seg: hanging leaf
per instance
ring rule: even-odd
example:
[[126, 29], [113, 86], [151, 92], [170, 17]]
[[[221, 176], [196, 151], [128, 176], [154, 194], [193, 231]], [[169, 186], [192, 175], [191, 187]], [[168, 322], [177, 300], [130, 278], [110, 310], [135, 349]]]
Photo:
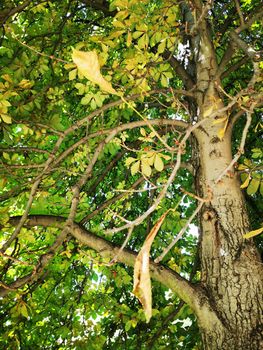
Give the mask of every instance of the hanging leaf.
[[163, 214], [154, 226], [148, 235], [136, 259], [134, 267], [134, 284], [133, 293], [140, 301], [143, 307], [147, 323], [149, 322], [152, 315], [152, 300], [151, 285], [149, 264], [150, 254], [150, 249], [153, 241], [170, 209]]
[[263, 231], [263, 227], [260, 228], [256, 230], [251, 231], [243, 235], [244, 238], [247, 239], [251, 238], [262, 233]]
[[240, 187], [242, 189], [246, 188], [249, 184], [250, 179], [250, 175], [248, 175], [246, 179]]
[[112, 87], [111, 83], [106, 80], [105, 80], [100, 71], [100, 68], [98, 56], [96, 52], [95, 51], [85, 52], [73, 49], [73, 52], [72, 57], [73, 61], [77, 66], [78, 69], [81, 74], [89, 80], [98, 85], [102, 90], [107, 92], [111, 94], [119, 95], [116, 90]]
[[218, 137], [222, 140], [225, 134], [227, 127], [228, 123], [228, 119], [230, 118], [226, 117], [228, 118], [222, 118], [222, 121], [225, 121], [225, 123], [223, 127], [224, 128], [219, 129], [218, 133]]

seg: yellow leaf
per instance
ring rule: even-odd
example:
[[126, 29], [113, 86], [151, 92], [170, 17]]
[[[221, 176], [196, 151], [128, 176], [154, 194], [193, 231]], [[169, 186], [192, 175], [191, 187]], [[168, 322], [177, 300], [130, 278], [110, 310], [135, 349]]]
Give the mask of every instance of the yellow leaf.
[[69, 74], [69, 80], [74, 80], [76, 77], [77, 73], [77, 69], [74, 69], [70, 71]]
[[133, 163], [136, 159], [137, 158], [129, 157], [125, 160], [125, 164], [128, 168], [132, 162]]
[[221, 139], [223, 139], [228, 123], [228, 117], [225, 119], [226, 118], [222, 118], [222, 119], [226, 120], [223, 128], [221, 128], [218, 132], [218, 137]]
[[247, 239], [251, 238], [257, 235], [258, 235], [263, 232], [263, 227], [260, 228], [256, 230], [251, 231], [243, 235], [244, 238]]
[[146, 159], [148, 164], [151, 166], [154, 164], [155, 154], [151, 155], [149, 155]]
[[240, 187], [241, 189], [246, 188], [249, 184], [250, 179], [250, 175], [248, 175], [246, 179], [242, 185]]
[[25, 303], [20, 303], [19, 308], [19, 310], [20, 314], [26, 318], [28, 318], [29, 314], [28, 316], [28, 312], [27, 307]]
[[161, 157], [157, 154], [156, 153], [154, 164], [155, 169], [158, 171], [162, 171], [164, 167], [163, 161], [162, 161]]
[[19, 87], [24, 89], [31, 88], [33, 84], [30, 80], [26, 79], [22, 79], [18, 85]]
[[218, 131], [218, 135], [219, 139], [221, 139], [222, 140], [224, 136], [225, 132], [225, 130], [226, 129], [222, 128]]
[[166, 216], [170, 210], [168, 210], [163, 214], [154, 226], [148, 235], [135, 261], [134, 270], [134, 284], [133, 293], [140, 301], [143, 307], [147, 324], [152, 316], [152, 300], [151, 285], [149, 265], [150, 254], [150, 250], [152, 243], [162, 224]]
[[100, 69], [99, 60], [96, 52], [95, 51], [85, 52], [73, 49], [72, 59], [77, 66], [78, 69], [81, 74], [89, 80], [96, 84], [100, 86], [101, 89], [109, 93], [117, 95], [121, 95], [112, 87], [111, 83], [106, 80], [105, 80], [100, 71]]
[[143, 174], [148, 177], [150, 177], [152, 170], [150, 166], [147, 158], [143, 158], [142, 160], [141, 158], [141, 168], [142, 174]]
[[12, 80], [9, 74], [5, 74], [1, 76], [3, 79], [11, 83], [12, 83]]
[[138, 161], [134, 163], [133, 164], [131, 167], [131, 175], [135, 175], [139, 170], [140, 165], [140, 161]]
[[126, 44], [128, 48], [129, 46], [130, 48], [132, 41], [132, 35], [130, 31], [128, 31]]
[[164, 52], [166, 45], [166, 40], [163, 40], [158, 46], [158, 53], [160, 53], [160, 54]]
[[144, 128], [140, 128], [140, 131], [141, 135], [145, 137], [146, 136], [146, 132]]
[[3, 114], [1, 114], [1, 119], [7, 124], [11, 124], [12, 122], [12, 120], [10, 116]]

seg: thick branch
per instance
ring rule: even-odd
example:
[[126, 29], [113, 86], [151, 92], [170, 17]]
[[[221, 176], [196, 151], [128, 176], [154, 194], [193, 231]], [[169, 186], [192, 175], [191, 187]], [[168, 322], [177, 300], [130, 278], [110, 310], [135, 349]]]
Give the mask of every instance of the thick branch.
[[[205, 294], [199, 286], [195, 286], [175, 272], [170, 269], [159, 264], [155, 264], [152, 260], [150, 263], [150, 269], [152, 278], [153, 278], [172, 290], [185, 302], [192, 308], [195, 313], [201, 317], [202, 313], [205, 312], [211, 314], [211, 318], [213, 313], [208, 304]], [[120, 262], [133, 267], [136, 259], [137, 253], [134, 252], [127, 249], [119, 250], [120, 247], [88, 231], [78, 224], [74, 223], [71, 228], [70, 234], [80, 243], [98, 252], [103, 257], [112, 259], [116, 257], [118, 252], [118, 262]], [[29, 216], [26, 225], [29, 227], [38, 226], [63, 228], [65, 223], [65, 218], [52, 216], [40, 215], [32, 215], [34, 216]], [[10, 219], [9, 223], [13, 225], [19, 223], [21, 217], [14, 217]], [[0, 296], [4, 295], [8, 292], [6, 288], [0, 288]], [[18, 281], [16, 281], [8, 287], [12, 288], [22, 284]], [[27, 278], [25, 283], [29, 282]]]

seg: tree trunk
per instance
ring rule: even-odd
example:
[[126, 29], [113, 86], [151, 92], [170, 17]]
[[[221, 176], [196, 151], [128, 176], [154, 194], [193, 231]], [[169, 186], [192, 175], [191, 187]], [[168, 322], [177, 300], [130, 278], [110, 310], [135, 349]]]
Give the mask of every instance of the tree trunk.
[[198, 139], [200, 159], [199, 192], [205, 195], [208, 187], [213, 188], [213, 197], [210, 203], [204, 206], [201, 218], [201, 257], [202, 285], [207, 294], [211, 307], [219, 320], [217, 325], [201, 318], [199, 322], [203, 340], [204, 349], [219, 350], [263, 349], [262, 330], [262, 297], [263, 293], [262, 272], [262, 266], [257, 252], [251, 241], [245, 241], [242, 235], [249, 231], [249, 220], [238, 178], [232, 173], [216, 182], [219, 176], [232, 160], [231, 149], [231, 134], [227, 132], [222, 141], [218, 137], [218, 127], [209, 120], [204, 124], [204, 131], [200, 131]]

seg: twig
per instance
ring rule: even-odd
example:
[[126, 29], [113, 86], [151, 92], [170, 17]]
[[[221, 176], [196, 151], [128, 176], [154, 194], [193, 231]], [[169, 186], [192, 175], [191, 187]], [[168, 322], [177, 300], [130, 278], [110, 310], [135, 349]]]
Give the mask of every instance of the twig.
[[161, 255], [154, 260], [155, 263], [159, 263], [164, 257], [173, 247], [177, 242], [183, 235], [187, 229], [189, 225], [201, 209], [205, 201], [201, 201], [196, 209], [188, 220], [186, 224], [180, 231], [176, 237], [170, 244], [169, 246], [164, 249]]
[[245, 22], [244, 21], [243, 13], [242, 12], [240, 7], [239, 0], [235, 0], [235, 3], [238, 15], [239, 15], [241, 26], [243, 26]]
[[32, 266], [28, 263], [15, 258], [14, 257], [0, 252], [0, 256], [1, 256], [8, 259], [23, 265], [28, 266]]
[[190, 192], [189, 192], [182, 188], [180, 190], [185, 194], [186, 194], [191, 197], [196, 199], [197, 200], [201, 202], [210, 202], [212, 198], [212, 191], [208, 186], [207, 192], [208, 190], [209, 196], [206, 198], [205, 199], [198, 196]]
[[62, 59], [56, 57], [52, 55], [50, 55], [40, 52], [33, 47], [23, 42], [15, 36], [11, 29], [12, 28], [6, 27], [7, 29], [11, 34], [13, 38], [14, 39], [23, 46], [34, 52], [38, 55], [40, 56], [47, 57], [50, 59], [55, 60], [59, 62], [65, 63], [67, 64], [72, 63], [67, 61], [66, 61]]
[[176, 150], [174, 148], [169, 146], [162, 138], [154, 128], [151, 124], [148, 119], [143, 116], [136, 108], [134, 108], [132, 104], [124, 98], [122, 97], [123, 102], [127, 104], [128, 107], [132, 109], [135, 113], [141, 117], [143, 121], [145, 121], [147, 125], [150, 129], [164, 146], [165, 146], [166, 149], [172, 152]]
[[252, 116], [251, 116], [253, 109], [252, 107], [251, 110], [248, 114], [247, 112], [247, 120], [244, 128], [242, 134], [242, 136], [240, 144], [238, 151], [230, 163], [225, 169], [219, 176], [216, 180], [215, 183], [217, 183], [229, 172], [240, 157], [243, 154], [244, 150], [245, 143], [248, 131], [249, 128], [252, 120]]
[[123, 250], [126, 246], [132, 234], [134, 227], [135, 226], [131, 226], [128, 230], [128, 233], [125, 240], [120, 248], [116, 254], [108, 264], [109, 266], [113, 264], [117, 261], [119, 255]]
[[129, 224], [124, 225], [120, 227], [115, 228], [106, 230], [104, 233], [107, 234], [111, 234], [116, 233], [129, 228], [129, 227], [138, 225], [154, 211], [158, 206], [161, 201], [165, 196], [169, 187], [173, 181], [180, 167], [181, 163], [181, 157], [184, 151], [186, 141], [190, 136], [193, 131], [206, 121], [206, 119], [203, 119], [198, 122], [187, 129], [185, 135], [178, 146], [177, 158], [176, 163], [172, 171], [172, 172], [162, 190], [157, 197], [152, 205], [148, 208], [149, 209]]
[[197, 21], [192, 27], [189, 33], [190, 35], [194, 35], [199, 27], [199, 26], [202, 22], [206, 16], [208, 12], [212, 7], [213, 3], [213, 0], [209, 0], [204, 7], [203, 6], [202, 12]]
[[129, 193], [137, 193], [148, 192], [156, 189], [161, 188], [164, 186], [162, 185], [158, 186], [156, 186], [150, 187], [145, 189], [137, 190], [132, 189], [124, 190], [113, 189], [113, 192]]

